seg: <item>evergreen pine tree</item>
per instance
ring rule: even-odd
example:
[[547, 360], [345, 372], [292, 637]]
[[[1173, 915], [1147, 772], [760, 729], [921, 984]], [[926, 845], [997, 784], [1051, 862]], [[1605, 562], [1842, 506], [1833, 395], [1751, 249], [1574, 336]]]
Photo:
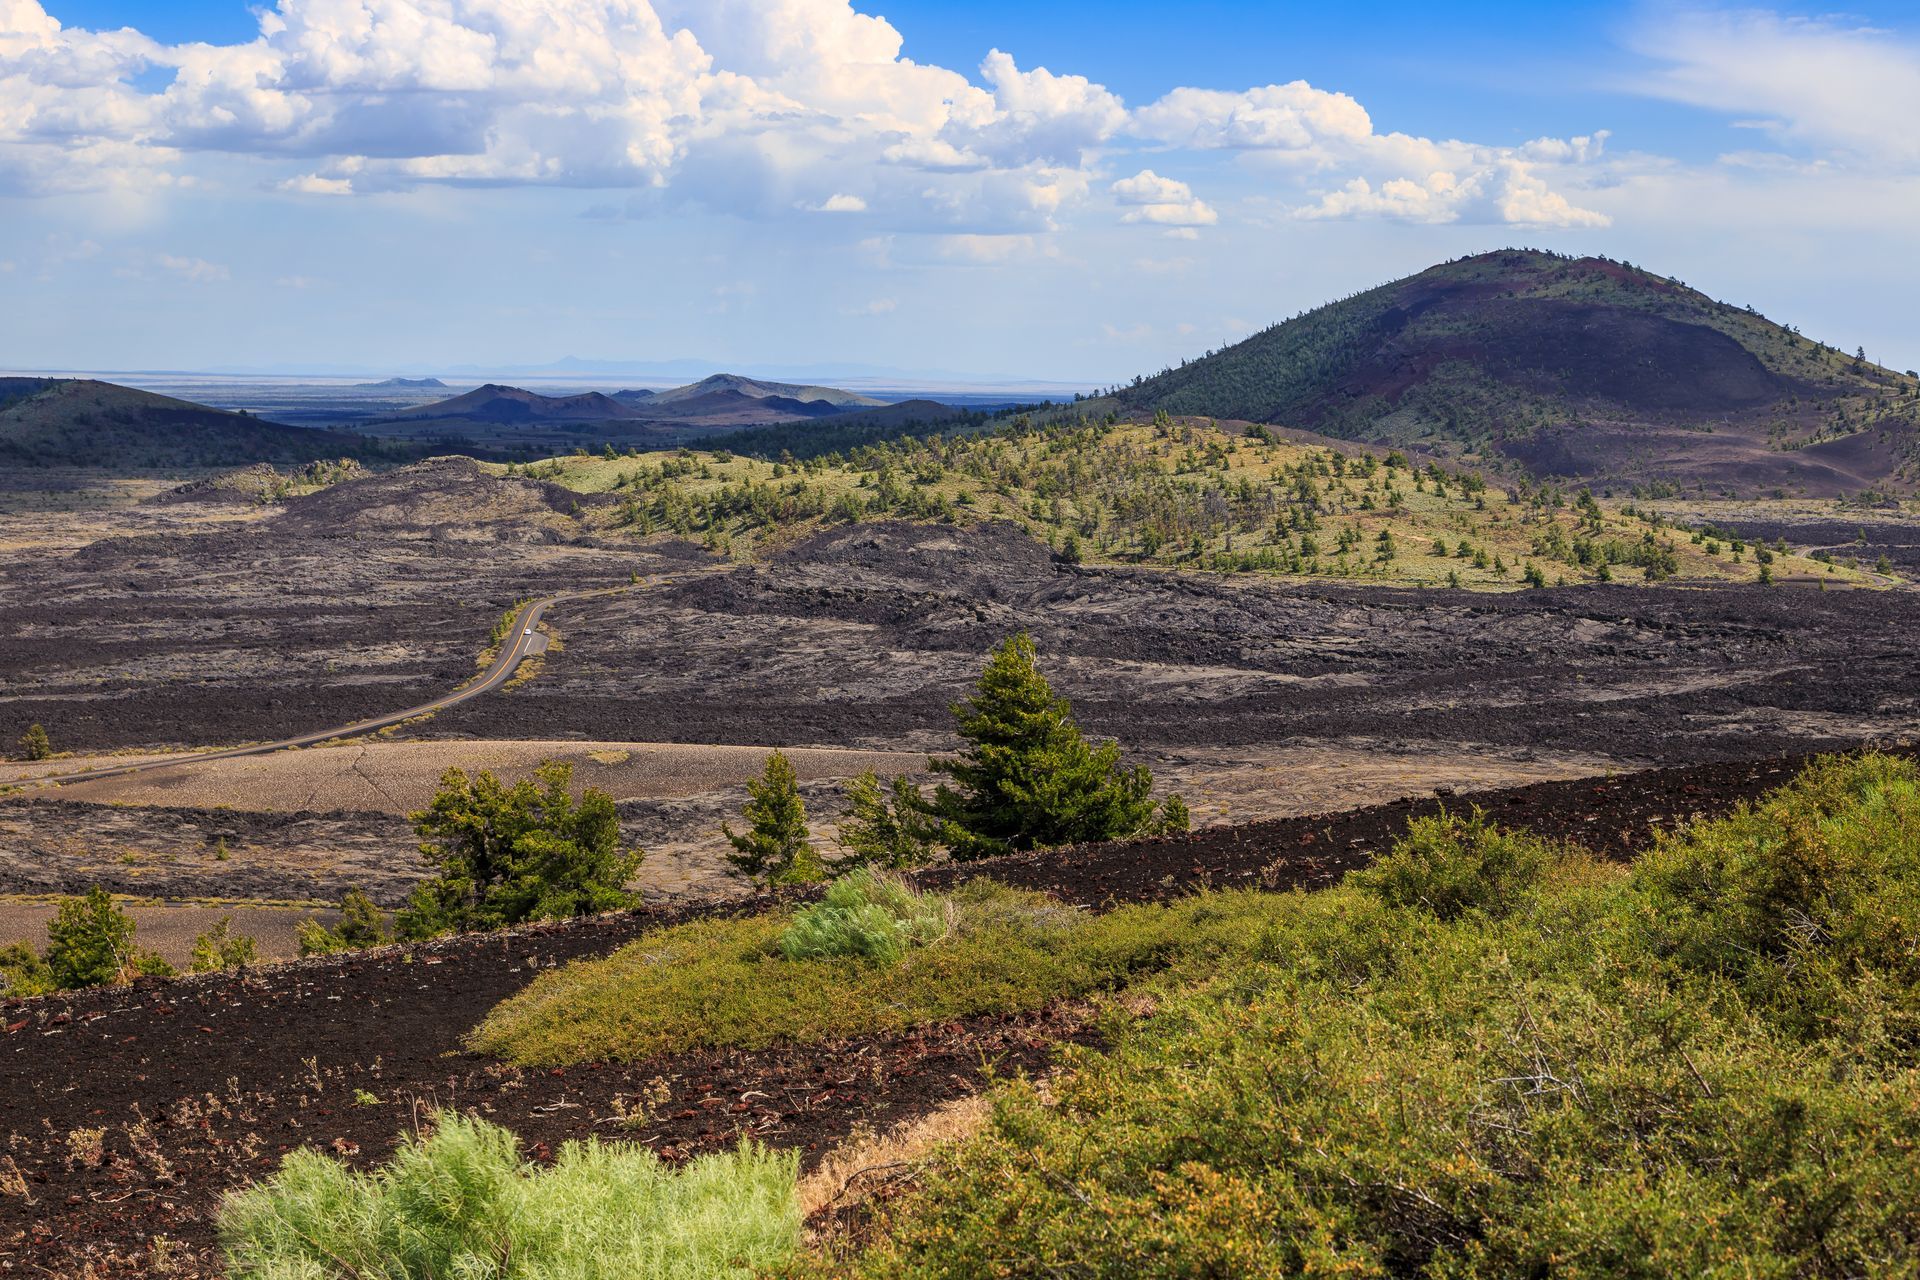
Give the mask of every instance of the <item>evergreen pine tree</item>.
[[749, 799], [742, 812], [750, 827], [740, 835], [724, 824], [721, 831], [735, 850], [727, 859], [739, 873], [765, 886], [817, 879], [821, 874], [817, 858], [809, 842], [805, 808], [797, 788], [797, 775], [785, 753], [775, 749], [768, 757], [762, 778], [748, 782]]
[[926, 863], [933, 855], [935, 831], [925, 815], [925, 805], [918, 790], [905, 776], [895, 776], [886, 790], [871, 769], [848, 784], [849, 813], [837, 832], [848, 853], [833, 863], [835, 872], [867, 864], [898, 870]]
[[31, 762], [45, 761], [52, 758], [53, 752], [50, 738], [43, 726], [35, 722], [28, 728], [19, 741], [19, 751], [22, 759]]
[[1117, 743], [1090, 744], [1073, 720], [1067, 700], [1056, 696], [1037, 666], [1036, 648], [1023, 632], [1008, 639], [991, 655], [972, 698], [954, 707], [958, 730], [968, 745], [956, 759], [933, 759], [930, 767], [953, 778], [955, 786], [940, 785], [928, 807], [955, 859], [971, 859], [1019, 850], [1128, 836], [1159, 829], [1162, 817], [1177, 820], [1185, 808], [1163, 810], [1150, 799], [1152, 776], [1145, 767], [1122, 768]]
[[420, 854], [439, 871], [435, 878], [417, 886], [396, 921], [402, 937], [421, 938], [452, 931], [497, 928], [536, 919], [556, 919], [632, 906], [635, 898], [624, 890], [645, 854], [621, 846], [617, 811], [608, 793], [588, 787], [576, 803], [570, 792], [572, 767], [564, 762], [546, 762], [529, 778], [508, 786], [485, 770], [471, 779], [460, 769], [448, 769], [429, 808], [410, 816], [421, 839]]
[[135, 923], [102, 887], [94, 886], [82, 897], [65, 899], [47, 926], [49, 944], [44, 958], [55, 985], [64, 990], [106, 985], [117, 981], [135, 959], [134, 945]]

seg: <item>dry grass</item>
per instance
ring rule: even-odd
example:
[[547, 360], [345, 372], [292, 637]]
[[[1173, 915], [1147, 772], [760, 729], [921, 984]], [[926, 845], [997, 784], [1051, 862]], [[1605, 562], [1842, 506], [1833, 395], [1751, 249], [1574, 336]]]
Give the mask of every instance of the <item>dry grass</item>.
[[993, 1106], [986, 1094], [974, 1094], [945, 1103], [924, 1116], [895, 1125], [881, 1133], [861, 1128], [826, 1156], [818, 1167], [799, 1181], [799, 1201], [803, 1217], [808, 1219], [825, 1212], [841, 1212], [861, 1205], [871, 1198], [892, 1195], [915, 1181], [935, 1148], [973, 1136], [986, 1124]]
[[514, 675], [501, 687], [503, 691], [512, 691], [529, 683], [538, 677], [544, 669], [545, 660], [543, 655], [533, 655], [525, 658], [516, 667]]

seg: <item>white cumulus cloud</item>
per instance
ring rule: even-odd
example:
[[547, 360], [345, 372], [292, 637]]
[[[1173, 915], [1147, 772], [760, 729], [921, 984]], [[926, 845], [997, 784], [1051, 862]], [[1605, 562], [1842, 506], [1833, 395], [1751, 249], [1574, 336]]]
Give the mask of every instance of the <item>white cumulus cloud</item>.
[[1375, 131], [1367, 111], [1352, 97], [1297, 81], [1234, 93], [1181, 87], [1133, 113], [1130, 133], [1176, 148], [1236, 150], [1263, 160], [1290, 187], [1305, 174], [1323, 179], [1317, 195], [1296, 206], [1299, 216], [1315, 218], [1391, 217], [1426, 222], [1473, 221], [1515, 225], [1605, 226], [1605, 215], [1580, 207], [1550, 187], [1534, 166], [1572, 166], [1596, 160], [1604, 146], [1605, 132], [1568, 140], [1540, 139], [1519, 148], [1485, 146]]
[[1551, 189], [1525, 162], [1501, 155], [1484, 164], [1474, 166], [1463, 175], [1447, 169], [1433, 169], [1420, 178], [1390, 178], [1376, 185], [1359, 176], [1295, 211], [1298, 217], [1313, 219], [1384, 217], [1423, 223], [1477, 222], [1520, 226], [1603, 227], [1611, 223], [1606, 214], [1578, 207]]
[[1373, 133], [1369, 114], [1351, 97], [1314, 88], [1303, 81], [1236, 92], [1180, 87], [1134, 113], [1131, 130], [1139, 136], [1171, 145], [1199, 149], [1236, 148], [1307, 151], [1334, 139], [1363, 140]]
[[1131, 208], [1122, 218], [1127, 222], [1143, 222], [1169, 226], [1192, 227], [1216, 224], [1218, 218], [1216, 211], [1194, 195], [1186, 182], [1162, 177], [1149, 168], [1131, 177], [1114, 182], [1110, 189], [1117, 202]]
[[[259, 185], [295, 196], [363, 195], [420, 187], [540, 186], [627, 190], [627, 217], [684, 202], [752, 217], [792, 217], [795, 211], [856, 212], [896, 230], [1013, 237], [1057, 230], [1084, 205], [1115, 154], [1145, 150], [1234, 151], [1317, 216], [1382, 216], [1591, 226], [1598, 215], [1577, 205], [1554, 176], [1590, 162], [1604, 135], [1503, 148], [1379, 133], [1357, 100], [1298, 80], [1235, 91], [1181, 86], [1136, 110], [1088, 75], [1019, 63], [1013, 53], [993, 48], [972, 74], [906, 58], [900, 30], [844, 0], [281, 0], [258, 10], [258, 34], [243, 43], [165, 45], [137, 31], [99, 32], [62, 26], [38, 0], [0, 0], [0, 194], [160, 188], [218, 170], [203, 156], [242, 156], [268, 168]], [[1143, 171], [1110, 186], [1126, 220], [1185, 232], [1219, 222], [1219, 213], [1180, 183]]]

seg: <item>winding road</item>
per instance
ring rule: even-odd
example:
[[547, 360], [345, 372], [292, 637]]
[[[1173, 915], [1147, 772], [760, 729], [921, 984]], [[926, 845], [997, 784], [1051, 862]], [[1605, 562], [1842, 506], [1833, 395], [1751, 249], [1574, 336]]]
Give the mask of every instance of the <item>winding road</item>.
[[534, 652], [538, 625], [548, 610], [558, 603], [627, 591], [633, 587], [618, 587], [594, 591], [560, 594], [531, 601], [519, 610], [495, 660], [478, 679], [432, 701], [375, 717], [290, 738], [215, 751], [97, 768], [73, 773], [45, 775], [13, 784], [26, 787], [51, 786], [119, 777], [194, 764], [268, 754], [366, 734], [412, 718], [450, 708], [497, 688], [511, 678], [522, 659]]

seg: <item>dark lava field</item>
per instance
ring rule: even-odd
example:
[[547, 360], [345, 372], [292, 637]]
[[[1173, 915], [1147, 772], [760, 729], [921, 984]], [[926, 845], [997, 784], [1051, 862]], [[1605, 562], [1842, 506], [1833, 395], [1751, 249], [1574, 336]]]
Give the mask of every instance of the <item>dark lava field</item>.
[[1718, 586], [1588, 586], [1488, 594], [1069, 566], [1013, 526], [862, 524], [815, 533], [759, 563], [730, 566], [693, 542], [634, 539], [605, 527], [604, 500], [446, 459], [320, 492], [256, 523], [204, 532], [108, 538], [68, 554], [20, 558], [0, 570], [0, 735], [38, 720], [65, 750], [217, 745], [309, 731], [424, 701], [466, 681], [499, 613], [519, 598], [645, 582], [639, 590], [560, 605], [548, 617], [563, 642], [534, 682], [445, 711], [406, 732], [424, 738], [532, 738], [923, 750], [949, 746], [949, 711], [992, 646], [1019, 629], [1035, 636], [1046, 668], [1089, 728], [1150, 752], [1333, 743], [1372, 748], [1589, 755], [1626, 763], [1670, 763], [1760, 755], [1904, 735], [1918, 728], [1920, 593]]
[[1496, 594], [1376, 588], [1067, 566], [1011, 526], [951, 527], [881, 523], [828, 531], [794, 545], [765, 563], [681, 579], [655, 590], [568, 606], [555, 617], [567, 641], [536, 682], [505, 697], [471, 702], [436, 718], [429, 733], [513, 737], [558, 724], [586, 738], [725, 743], [813, 743], [881, 748], [945, 747], [951, 701], [963, 694], [989, 648], [1016, 630], [1033, 634], [1050, 675], [1090, 729], [1151, 750], [1341, 742], [1419, 749], [1592, 754], [1630, 762], [1669, 763], [1751, 756], [1901, 736], [1920, 727], [1920, 658], [1908, 641], [1920, 619], [1920, 594], [1787, 588], [1575, 587]]
[[[1789, 779], [1804, 751], [1904, 740], [1920, 729], [1920, 593], [1799, 587], [1582, 587], [1483, 594], [1071, 566], [1011, 525], [860, 524], [809, 535], [752, 564], [731, 564], [691, 541], [633, 539], [613, 528], [607, 501], [446, 459], [325, 490], [256, 519], [122, 521], [120, 535], [0, 561], [0, 739], [37, 720], [69, 751], [204, 746], [308, 732], [428, 700], [472, 677], [492, 623], [517, 600], [586, 589], [627, 589], [558, 606], [537, 677], [406, 726], [401, 739], [825, 746], [921, 753], [952, 747], [950, 712], [993, 645], [1025, 629], [1084, 724], [1169, 773], [1204, 779], [1221, 756], [1336, 772], [1362, 758], [1479, 761], [1482, 777], [1552, 763], [1562, 780], [1435, 797], [1433, 773], [1390, 803], [1210, 826], [1187, 835], [1073, 848], [921, 873], [929, 887], [984, 873], [1083, 906], [1167, 898], [1203, 885], [1320, 886], [1389, 846], [1410, 818], [1469, 801], [1507, 822], [1623, 858], [1696, 813], [1718, 813]], [[156, 1275], [154, 1239], [167, 1236], [178, 1276], [217, 1270], [211, 1215], [220, 1195], [310, 1140], [364, 1168], [429, 1104], [480, 1107], [514, 1128], [539, 1160], [567, 1139], [609, 1131], [633, 1096], [660, 1100], [636, 1138], [675, 1158], [755, 1137], [815, 1160], [844, 1136], [976, 1091], [985, 1072], [1045, 1069], [1057, 1044], [1093, 1038], [1084, 1005], [955, 1022], [817, 1047], [679, 1054], [637, 1065], [523, 1071], [471, 1054], [461, 1037], [495, 1003], [553, 964], [605, 952], [657, 925], [738, 905], [651, 898], [639, 912], [225, 974], [7, 1004], [1, 1026], [0, 1273]], [[337, 868], [393, 899], [415, 860], [399, 815], [123, 806], [28, 794], [0, 801], [0, 862], [31, 863], [0, 888], [70, 889], [64, 844], [91, 849], [164, 829], [199, 849], [298, 840], [316, 822]], [[196, 857], [194, 892], [278, 898], [298, 885], [270, 866]]]

